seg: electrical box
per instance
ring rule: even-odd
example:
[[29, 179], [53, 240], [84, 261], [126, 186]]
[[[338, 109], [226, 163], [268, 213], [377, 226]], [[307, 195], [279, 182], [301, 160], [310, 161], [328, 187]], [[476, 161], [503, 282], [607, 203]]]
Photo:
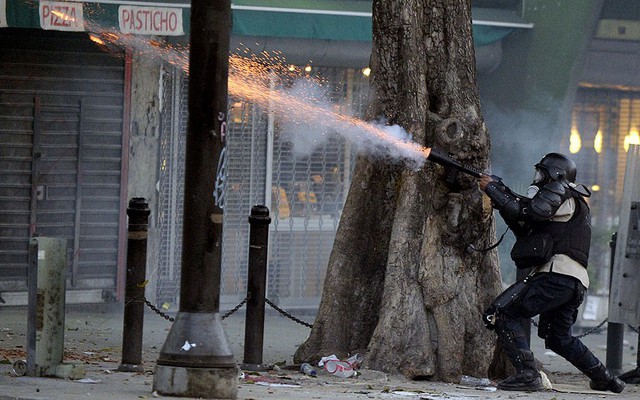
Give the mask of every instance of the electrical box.
[[52, 376], [71, 379], [78, 379], [84, 375], [86, 367], [81, 364], [63, 364], [65, 316], [65, 274], [67, 267], [67, 239], [42, 237], [35, 237], [30, 240], [29, 253], [29, 267], [28, 274], [29, 300], [27, 320], [27, 358], [24, 372], [29, 376]]
[[640, 278], [640, 145], [631, 145], [628, 154], [620, 216], [613, 266], [609, 307], [609, 322], [628, 324], [636, 326], [640, 325]]

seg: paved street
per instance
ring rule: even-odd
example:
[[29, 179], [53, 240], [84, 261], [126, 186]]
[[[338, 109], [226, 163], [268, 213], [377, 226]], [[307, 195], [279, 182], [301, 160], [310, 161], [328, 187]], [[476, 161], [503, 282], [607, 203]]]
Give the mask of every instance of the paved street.
[[[263, 399], [511, 399], [557, 399], [578, 400], [602, 398], [635, 399], [640, 397], [639, 386], [631, 385], [620, 395], [593, 392], [588, 390], [587, 379], [560, 357], [545, 351], [537, 338], [533, 338], [533, 347], [537, 357], [543, 364], [557, 391], [526, 393], [497, 391], [493, 388], [480, 388], [426, 381], [409, 381], [401, 377], [389, 376], [377, 371], [361, 370], [359, 377], [344, 379], [336, 378], [321, 370], [317, 378], [307, 377], [292, 367], [292, 356], [296, 348], [308, 335], [310, 329], [274, 313], [268, 313], [266, 320], [263, 362], [271, 364], [283, 364], [282, 370], [257, 373], [242, 372], [238, 382], [238, 400]], [[140, 399], [162, 397], [152, 392], [154, 365], [171, 323], [148, 310], [145, 319], [143, 348], [144, 374], [114, 372], [121, 360], [122, 336], [122, 312], [116, 307], [95, 307], [90, 311], [73, 306], [66, 311], [65, 362], [83, 363], [88, 369], [83, 379], [76, 381], [51, 378], [16, 377], [12, 375], [10, 361], [23, 358], [26, 344], [26, 307], [0, 308], [0, 360], [4, 360], [0, 367], [0, 400], [13, 399]], [[243, 361], [244, 313], [241, 311], [222, 321], [238, 365]], [[637, 349], [637, 334], [627, 330], [625, 339], [623, 372], [635, 368]], [[605, 356], [606, 332], [585, 337], [585, 342], [604, 362]], [[303, 321], [313, 322], [312, 316], [299, 315]]]

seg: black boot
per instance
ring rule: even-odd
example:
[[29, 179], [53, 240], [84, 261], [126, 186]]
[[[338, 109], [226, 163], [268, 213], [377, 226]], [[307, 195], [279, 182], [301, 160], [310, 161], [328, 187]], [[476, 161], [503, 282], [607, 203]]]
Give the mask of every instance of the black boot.
[[585, 348], [584, 352], [581, 356], [574, 360], [567, 358], [570, 362], [591, 379], [590, 383], [590, 387], [592, 390], [603, 391], [611, 391], [615, 393], [621, 393], [625, 387], [625, 383], [620, 379], [614, 376], [591, 351]]
[[531, 351], [524, 350], [520, 350], [518, 355], [512, 360], [517, 373], [500, 382], [497, 386], [498, 389], [510, 391], [539, 391], [544, 389], [542, 383], [540, 374], [537, 369], [534, 356]]
[[583, 371], [591, 380], [590, 383], [590, 387], [592, 390], [603, 391], [610, 391], [616, 393], [621, 393], [625, 387], [625, 382], [615, 376], [608, 370], [605, 367], [600, 361], [598, 364]]

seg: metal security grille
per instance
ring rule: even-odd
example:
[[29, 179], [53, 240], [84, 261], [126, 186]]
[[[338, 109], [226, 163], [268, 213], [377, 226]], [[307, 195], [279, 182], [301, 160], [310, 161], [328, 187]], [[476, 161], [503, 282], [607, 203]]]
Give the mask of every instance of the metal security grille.
[[628, 150], [631, 143], [640, 143], [640, 92], [580, 87], [572, 111], [570, 134], [565, 136], [563, 144], [569, 151], [576, 164], [578, 173], [577, 180], [591, 189], [592, 195], [589, 199], [593, 229], [589, 269], [594, 272], [591, 278], [592, 288], [608, 290], [610, 252], [609, 241], [619, 222]]
[[162, 124], [159, 148], [159, 189], [157, 214], [158, 218], [158, 231], [160, 235], [160, 254], [156, 277], [158, 283], [156, 297], [159, 302], [173, 304], [177, 304], [180, 286], [180, 273], [182, 242], [185, 155], [187, 120], [187, 77], [180, 69], [164, 65], [161, 74], [161, 82], [162, 94], [160, 110], [162, 117]]
[[[221, 308], [231, 308], [246, 296], [249, 229], [248, 218], [253, 205], [264, 204], [270, 208], [271, 214], [267, 297], [276, 303], [289, 308], [301, 307], [313, 308], [318, 306], [328, 260], [351, 176], [353, 156], [350, 145], [336, 132], [330, 133], [328, 140], [307, 154], [299, 155], [294, 152], [289, 135], [282, 132], [282, 117], [243, 99], [231, 98], [229, 102], [228, 131], [226, 146], [226, 188], [224, 208], [223, 251], [221, 278]], [[184, 136], [187, 115], [186, 80], [179, 71], [164, 75], [163, 125], [161, 143], [159, 216], [162, 240], [157, 295], [158, 302], [176, 303], [179, 293], [179, 282], [181, 235], [176, 224], [182, 225], [181, 209], [184, 154]], [[362, 116], [368, 88], [368, 78], [352, 70], [327, 68], [314, 71], [330, 86], [331, 102], [346, 115]]]
[[224, 216], [222, 274], [221, 290], [222, 301], [237, 302], [246, 296], [249, 227], [248, 219], [252, 206], [258, 204], [265, 204], [265, 186], [267, 166], [266, 154], [268, 122], [269, 116], [261, 109], [250, 103], [242, 102], [232, 99], [228, 121], [229, 127], [226, 145], [227, 157], [227, 187], [225, 199]]
[[0, 31], [0, 129], [0, 222], [0, 291], [25, 291], [29, 238], [33, 236], [47, 236], [67, 239], [68, 246], [70, 289], [86, 289], [100, 292], [98, 297], [76, 301], [101, 301], [101, 290], [114, 294], [118, 253], [123, 112], [124, 64], [121, 58], [113, 57], [97, 49], [85, 36], [66, 33], [4, 29]]

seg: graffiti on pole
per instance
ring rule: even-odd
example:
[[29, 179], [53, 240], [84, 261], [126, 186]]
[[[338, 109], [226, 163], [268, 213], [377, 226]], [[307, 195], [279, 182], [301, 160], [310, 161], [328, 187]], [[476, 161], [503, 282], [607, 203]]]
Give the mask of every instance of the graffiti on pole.
[[227, 127], [226, 116], [224, 112], [219, 112], [218, 115], [218, 121], [220, 121], [220, 137], [223, 144], [225, 140]]
[[214, 190], [213, 189], [213, 194], [215, 202], [215, 205], [224, 210], [225, 197], [226, 191], [226, 182], [227, 178], [226, 173], [227, 166], [226, 153], [226, 145], [222, 150], [218, 161], [217, 172]]

